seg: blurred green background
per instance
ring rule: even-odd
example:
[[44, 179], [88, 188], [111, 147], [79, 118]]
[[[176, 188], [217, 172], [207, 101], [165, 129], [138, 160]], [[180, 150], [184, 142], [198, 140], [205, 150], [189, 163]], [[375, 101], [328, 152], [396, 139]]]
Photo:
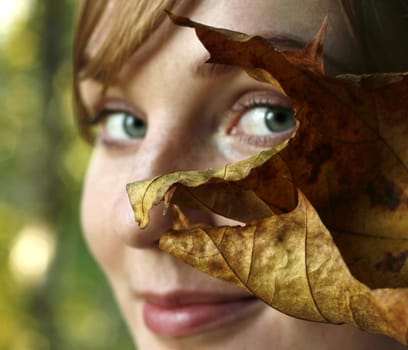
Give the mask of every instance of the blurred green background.
[[91, 148], [78, 137], [73, 116], [71, 92], [71, 56], [73, 29], [79, 0], [0, 0], [0, 248], [0, 349], [21, 350], [77, 349], [81, 350], [94, 349], [132, 349], [131, 341], [103, 275], [90, 256], [81, 235], [78, 216], [81, 185]]

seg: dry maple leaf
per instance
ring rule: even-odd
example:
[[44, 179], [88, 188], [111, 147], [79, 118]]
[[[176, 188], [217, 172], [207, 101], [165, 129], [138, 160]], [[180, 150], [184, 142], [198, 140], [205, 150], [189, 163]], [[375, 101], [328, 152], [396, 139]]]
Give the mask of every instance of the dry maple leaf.
[[[323, 39], [326, 21], [318, 35], [306, 49], [298, 52], [280, 52], [262, 38], [210, 27], [193, 22], [186, 18], [170, 15], [174, 23], [195, 28], [198, 37], [211, 55], [209, 62], [240, 66], [252, 77], [280, 87], [292, 101], [298, 122], [296, 135], [274, 149], [262, 152], [246, 160], [215, 170], [179, 172], [128, 185], [128, 192], [138, 223], [144, 228], [149, 222], [148, 213], [152, 206], [162, 201], [176, 209], [174, 229], [162, 236], [160, 247], [210, 275], [232, 282], [246, 289], [280, 311], [299, 318], [324, 322], [353, 324], [366, 331], [386, 334], [406, 344], [408, 339], [408, 146], [405, 136], [408, 132], [408, 101], [400, 96], [408, 96], [408, 74], [390, 74], [361, 76], [347, 75], [334, 78], [323, 75]], [[204, 208], [245, 223], [244, 227], [212, 227], [205, 225], [190, 225], [182, 212], [182, 207]]]

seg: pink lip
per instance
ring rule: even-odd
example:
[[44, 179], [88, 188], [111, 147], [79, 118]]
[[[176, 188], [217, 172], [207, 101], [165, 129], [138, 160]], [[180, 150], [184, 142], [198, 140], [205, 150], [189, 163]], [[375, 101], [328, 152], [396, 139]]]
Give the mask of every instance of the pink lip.
[[172, 293], [164, 295], [145, 295], [145, 301], [143, 309], [143, 314], [145, 325], [153, 332], [161, 336], [178, 337], [193, 335], [205, 330], [219, 325], [222, 323], [242, 317], [244, 313], [250, 312], [255, 306], [261, 303], [253, 297], [244, 296], [233, 296], [202, 294], [188, 294]]

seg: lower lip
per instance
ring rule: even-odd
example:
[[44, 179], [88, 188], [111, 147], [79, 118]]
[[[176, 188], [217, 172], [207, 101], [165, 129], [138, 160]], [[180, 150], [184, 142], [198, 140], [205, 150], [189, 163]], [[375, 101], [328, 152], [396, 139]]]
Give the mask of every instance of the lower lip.
[[241, 320], [244, 313], [251, 312], [256, 306], [262, 304], [259, 300], [251, 298], [252, 299], [244, 299], [231, 302], [219, 303], [206, 303], [172, 306], [162, 305], [146, 302], [143, 309], [143, 314], [145, 325], [153, 332], [161, 336], [178, 337], [193, 335], [203, 331], [237, 319]]

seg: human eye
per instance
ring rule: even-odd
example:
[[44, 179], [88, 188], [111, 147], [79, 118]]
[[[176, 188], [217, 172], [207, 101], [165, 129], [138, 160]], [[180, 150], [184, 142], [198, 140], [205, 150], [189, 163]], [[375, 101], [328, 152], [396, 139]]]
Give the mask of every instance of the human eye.
[[145, 121], [133, 113], [125, 110], [103, 109], [97, 116], [93, 124], [99, 124], [100, 130], [100, 138], [103, 143], [110, 145], [114, 145], [121, 146], [129, 144], [145, 137], [147, 130], [147, 125]]
[[296, 125], [295, 112], [287, 97], [280, 93], [272, 92], [257, 92], [244, 95], [237, 103], [232, 110], [236, 115], [228, 129], [227, 133], [238, 141], [255, 147], [266, 148], [276, 147], [290, 137], [296, 129]]

